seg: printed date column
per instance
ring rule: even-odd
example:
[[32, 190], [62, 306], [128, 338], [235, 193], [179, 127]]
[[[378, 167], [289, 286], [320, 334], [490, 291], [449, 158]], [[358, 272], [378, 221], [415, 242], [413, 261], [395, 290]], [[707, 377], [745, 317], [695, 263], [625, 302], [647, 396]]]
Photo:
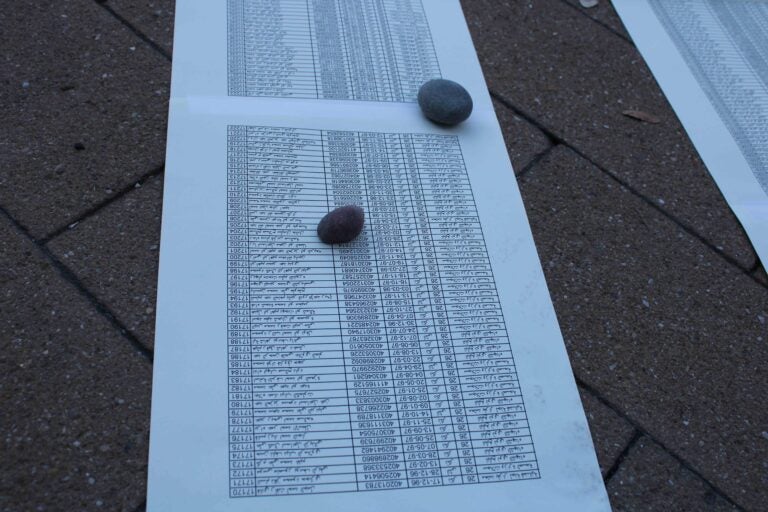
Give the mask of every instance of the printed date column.
[[397, 375], [408, 367], [406, 349], [398, 344], [408, 332], [415, 329], [408, 326], [408, 321], [401, 319], [391, 310], [404, 302], [408, 295], [408, 283], [405, 275], [404, 254], [400, 237], [398, 221], [398, 208], [392, 184], [391, 169], [388, 154], [388, 145], [392, 137], [382, 133], [360, 133], [360, 143], [364, 160], [365, 177], [368, 190], [369, 219], [378, 272], [378, 281], [384, 318], [383, 325], [388, 345], [381, 351], [389, 358], [393, 380], [391, 392], [394, 402], [397, 418], [382, 424], [382, 433], [397, 437], [400, 453], [398, 462], [391, 461], [381, 466], [388, 478], [396, 477], [401, 480], [407, 478], [404, 449], [405, 436], [401, 427], [401, 413], [409, 390], [398, 385]]
[[[382, 288], [384, 295], [386, 320], [391, 350], [400, 421], [409, 487], [417, 487], [441, 485], [442, 481], [427, 376], [441, 378], [441, 370], [438, 356], [434, 353], [435, 335], [419, 240], [419, 234], [409, 181], [409, 167], [413, 167], [413, 161], [407, 164], [400, 134], [387, 134], [388, 169], [382, 176], [388, 200], [394, 208], [389, 230], [377, 238], [383, 252], [390, 255], [386, 275], [382, 273]], [[432, 350], [432, 362], [424, 362]]]

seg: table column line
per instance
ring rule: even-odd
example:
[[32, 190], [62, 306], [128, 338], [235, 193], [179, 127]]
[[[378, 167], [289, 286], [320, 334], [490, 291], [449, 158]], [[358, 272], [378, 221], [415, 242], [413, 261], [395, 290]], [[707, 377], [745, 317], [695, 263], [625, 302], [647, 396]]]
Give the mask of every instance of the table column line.
[[[371, 38], [366, 35], [370, 32], [366, 17], [365, 6], [365, 2], [361, 2], [360, 19], [362, 28], [363, 27], [366, 38], [366, 43], [365, 47], [373, 76], [372, 78], [375, 82], [377, 78], [376, 69], [372, 53], [373, 50], [371, 40]], [[379, 94], [378, 87], [374, 87], [374, 93], [377, 101], [382, 101]], [[386, 147], [386, 140], [385, 142], [385, 149]]]
[[[375, 0], [378, 7], [382, 15], [385, 28], [385, 32], [386, 44], [389, 44], [388, 49], [391, 54], [391, 58], [395, 67], [394, 71], [398, 86], [398, 96], [396, 99], [394, 92], [395, 92], [394, 81], [390, 76], [390, 87], [393, 99], [402, 101], [404, 100], [404, 96], [402, 92], [402, 87], [400, 83], [400, 72], [395, 53], [392, 37], [391, 29], [385, 7], [382, 0]], [[398, 138], [402, 136], [402, 134], [398, 134]], [[382, 39], [384, 42], [384, 37]]]
[[[249, 305], [248, 311], [249, 323], [248, 335], [251, 360], [249, 361], [251, 382], [251, 414], [253, 429], [252, 433], [254, 445], [254, 495], [258, 496], [258, 486], [256, 472], [257, 451], [256, 447], [255, 416], [255, 410], [253, 388], [253, 349], [250, 300], [251, 298], [251, 278], [250, 274], [251, 270], [250, 245], [250, 230], [251, 226], [249, 200], [250, 164], [250, 157], [246, 150], [246, 171], [245, 175], [246, 189], [246, 196], [245, 200], [248, 236], [248, 283]], [[245, 126], [245, 133], [246, 145], [248, 140], [249, 127]]]
[[[344, 372], [344, 376], [347, 404], [347, 414], [349, 423], [350, 435], [350, 442], [352, 449], [352, 453], [353, 465], [355, 469], [355, 478], [356, 490], [360, 490], [359, 485], [357, 465], [357, 459], [355, 451], [354, 434], [351, 417], [352, 411], [350, 400], [348, 380], [348, 375], [344, 350], [344, 339], [339, 298], [338, 280], [336, 269], [336, 252], [333, 244], [331, 244], [331, 249], [334, 277], [334, 284], [336, 291], [336, 295], [337, 313], [339, 321], [339, 339], [342, 351], [342, 361]], [[330, 211], [330, 205], [327, 180], [327, 170], [325, 152], [324, 130], [319, 130], [321, 138], [321, 149], [323, 161], [324, 178], [326, 191], [326, 201], [328, 210]]]
[[[381, 44], [382, 55], [384, 59], [383, 69], [386, 76], [388, 87], [387, 93], [393, 98], [393, 89], [389, 66], [388, 65], [386, 55], [386, 30], [382, 30], [385, 21], [380, 17], [383, 13], [379, 9], [380, 4], [379, 4], [378, 0], [374, 0], [371, 6], [371, 11], [375, 19], [377, 32], [378, 33]], [[391, 100], [381, 100], [384, 101], [393, 101]], [[385, 138], [388, 134], [384, 134]]]
[[[248, 96], [248, 76], [247, 53], [247, 40], [245, 32], [245, 29], [243, 29], [242, 46], [243, 44], [243, 92], [245, 96]], [[241, 8], [241, 12], [243, 23], [245, 23], [245, 2], [241, 0], [240, 4]], [[248, 128], [246, 126], [246, 134]]]
[[[306, 4], [307, 12], [307, 21], [309, 33], [310, 45], [311, 52], [312, 54], [313, 70], [315, 86], [315, 95], [316, 99], [319, 99], [319, 90], [317, 80], [317, 72], [315, 60], [315, 56], [314, 47], [316, 43], [316, 39], [313, 33], [312, 28], [312, 21], [310, 18], [310, 14], [309, 5], [311, 0], [305, 0]], [[321, 147], [322, 145], [322, 130], [319, 130], [321, 134]]]
[[[391, 353], [387, 328], [387, 315], [384, 302], [384, 298], [382, 296], [382, 312], [385, 334], [393, 377], [393, 391], [395, 402], [395, 406], [398, 419], [398, 429], [400, 433], [400, 444], [403, 457], [403, 465], [406, 482], [406, 487], [410, 487], [410, 483], [408, 475], [407, 461], [405, 454], [405, 444], [402, 432], [401, 416], [399, 409], [396, 381], [394, 374], [394, 364], [391, 357]], [[393, 199], [395, 196], [394, 184], [392, 184], [387, 134], [382, 133], [384, 152], [386, 157], [388, 173], [391, 187], [392, 187]], [[395, 198], [394, 208], [395, 206], [395, 217], [397, 221], [398, 232], [400, 235], [400, 241], [402, 246], [402, 233], [400, 227], [399, 215]], [[374, 255], [376, 250], [375, 239], [374, 241]]]
[[440, 64], [435, 47], [434, 43], [434, 39], [432, 35], [431, 30], [428, 19], [424, 10], [423, 4], [422, 0], [417, 0], [425, 19], [425, 25], [427, 30], [427, 34], [432, 50], [432, 57], [437, 68], [438, 76], [442, 77], [442, 72], [440, 68]]
[[[345, 58], [345, 70], [349, 81], [350, 95], [349, 99], [356, 99], [354, 87], [354, 81], [352, 78], [351, 64], [349, 56], [349, 52], [347, 42], [347, 30], [345, 26], [343, 9], [340, 3], [341, 0], [334, 0], [334, 4], [338, 7], [339, 22], [342, 29], [340, 35], [342, 39]], [[359, 141], [359, 132], [352, 132], [357, 136]]]

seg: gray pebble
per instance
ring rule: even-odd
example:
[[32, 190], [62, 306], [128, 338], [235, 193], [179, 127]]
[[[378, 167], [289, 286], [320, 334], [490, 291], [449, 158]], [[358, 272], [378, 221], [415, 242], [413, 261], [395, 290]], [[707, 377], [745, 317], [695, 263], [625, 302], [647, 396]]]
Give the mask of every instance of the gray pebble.
[[446, 79], [435, 79], [427, 82], [421, 86], [417, 97], [420, 108], [426, 117], [439, 124], [454, 125], [466, 120], [471, 114], [473, 106], [472, 98], [464, 87], [457, 83]]
[[361, 232], [364, 225], [365, 215], [363, 209], [355, 205], [348, 205], [334, 209], [323, 217], [319, 223], [317, 229], [317, 234], [321, 241], [328, 244], [343, 243], [353, 241]]

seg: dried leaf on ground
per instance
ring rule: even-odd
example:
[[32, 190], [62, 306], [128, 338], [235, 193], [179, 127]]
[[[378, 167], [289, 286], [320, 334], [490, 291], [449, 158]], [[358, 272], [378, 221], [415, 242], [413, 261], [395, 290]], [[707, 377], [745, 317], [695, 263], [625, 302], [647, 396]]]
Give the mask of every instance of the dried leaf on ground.
[[653, 115], [643, 111], [637, 110], [626, 110], [622, 112], [622, 114], [631, 118], [641, 121], [653, 124], [657, 124], [660, 123], [660, 119]]

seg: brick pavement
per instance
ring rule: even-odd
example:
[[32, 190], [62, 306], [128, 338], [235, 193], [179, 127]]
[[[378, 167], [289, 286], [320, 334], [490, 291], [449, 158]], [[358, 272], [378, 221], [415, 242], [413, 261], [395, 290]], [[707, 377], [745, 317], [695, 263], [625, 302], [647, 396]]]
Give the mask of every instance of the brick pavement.
[[[492, 93], [587, 414], [604, 478], [615, 510], [766, 510], [768, 487], [768, 411], [762, 406], [768, 385], [768, 277], [608, 1], [592, 9], [581, 8], [577, 0], [465, 0], [463, 6]], [[0, 95], [6, 116], [0, 135], [0, 246], [5, 264], [0, 269], [0, 394], [2, 449], [0, 460], [0, 511], [143, 510], [159, 228], [173, 17], [173, 0], [25, 0], [0, 13], [0, 31], [7, 42], [0, 68]], [[620, 115], [627, 108], [647, 110], [663, 121], [649, 126]]]

